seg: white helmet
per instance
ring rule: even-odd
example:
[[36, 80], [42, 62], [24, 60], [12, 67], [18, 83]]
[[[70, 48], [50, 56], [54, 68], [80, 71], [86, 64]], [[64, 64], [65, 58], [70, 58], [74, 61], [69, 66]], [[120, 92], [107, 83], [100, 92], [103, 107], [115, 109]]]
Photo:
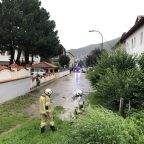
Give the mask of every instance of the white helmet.
[[44, 93], [49, 96], [52, 94], [52, 90], [50, 89], [45, 89], [45, 92]]
[[77, 90], [77, 93], [75, 94], [80, 95], [82, 94], [82, 90]]

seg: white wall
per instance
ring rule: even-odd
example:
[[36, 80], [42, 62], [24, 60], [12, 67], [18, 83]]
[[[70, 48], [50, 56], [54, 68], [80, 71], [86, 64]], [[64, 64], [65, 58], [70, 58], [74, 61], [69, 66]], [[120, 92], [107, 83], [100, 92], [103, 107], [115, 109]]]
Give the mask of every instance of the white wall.
[[[40, 78], [40, 84], [42, 84], [48, 82], [57, 78], [60, 78], [65, 76], [69, 74], [71, 72], [69, 70], [65, 71], [56, 73], [47, 74], [47, 76], [44, 76]], [[34, 78], [32, 78], [31, 83], [31, 89], [36, 87], [36, 79]]]
[[10, 55], [9, 56], [6, 50], [5, 53], [2, 55], [0, 52], [0, 61], [9, 61]]
[[15, 98], [15, 97], [23, 95], [29, 92], [30, 92], [31, 80], [30, 78], [24, 78], [26, 79], [21, 79], [17, 80], [4, 83], [1, 83], [0, 86], [0, 103], [2, 103], [8, 100]]
[[[130, 36], [126, 39], [125, 44], [126, 49], [129, 54], [138, 54], [138, 55], [142, 53], [143, 51], [144, 53], [144, 25], [141, 27]], [[143, 42], [141, 45], [140, 40], [140, 35], [142, 31], [143, 33]], [[133, 44], [134, 42], [134, 37], [135, 39], [135, 44], [133, 48], [132, 46], [132, 38], [133, 40]]]
[[66, 71], [56, 73], [56, 78], [60, 78], [69, 74], [70, 74], [70, 71], [68, 70]]
[[30, 77], [30, 68], [25, 69], [25, 68], [22, 67], [20, 70], [17, 70], [17, 68], [12, 68], [12, 72], [10, 69], [4, 69], [0, 71], [0, 82], [4, 82], [13, 80], [18, 79], [29, 77]]
[[7, 80], [11, 80], [12, 78], [13, 72], [9, 71], [11, 70], [5, 69], [1, 71], [0, 72], [0, 82], [7, 81]]
[[[40, 82], [40, 85], [47, 82], [56, 78], [55, 75], [55, 73], [50, 73], [52, 74], [48, 74], [45, 76], [43, 76], [39, 78]], [[36, 87], [37, 84], [36, 79], [37, 78], [32, 78], [31, 83], [31, 89], [35, 87]]]
[[[0, 103], [2, 103], [9, 100], [14, 98], [25, 94], [29, 92], [30, 92], [31, 89], [36, 87], [36, 79], [31, 77], [27, 78], [19, 79], [8, 81], [8, 82], [6, 81], [0, 82]], [[65, 76], [69, 74], [70, 73], [68, 69], [67, 71], [60, 72], [55, 74], [55, 73], [48, 74], [47, 76], [44, 76], [40, 78], [40, 83], [42, 84], [50, 81], [51, 80]], [[8, 75], [7, 75], [7, 71], [8, 71], [10, 70], [3, 70], [2, 73], [2, 75], [4, 71], [7, 77], [8, 76], [10, 75]], [[26, 71], [21, 70], [24, 72]], [[8, 73], [9, 74], [9, 72]]]

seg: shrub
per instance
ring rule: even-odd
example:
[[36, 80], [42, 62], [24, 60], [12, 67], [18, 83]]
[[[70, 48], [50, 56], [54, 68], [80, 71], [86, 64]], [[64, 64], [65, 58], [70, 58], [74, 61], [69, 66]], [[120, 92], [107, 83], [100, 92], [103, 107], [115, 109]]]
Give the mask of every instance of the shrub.
[[132, 114], [131, 115], [131, 116], [126, 119], [129, 119], [133, 121], [138, 125], [139, 129], [141, 129], [143, 134], [144, 134], [144, 109], [143, 111], [135, 112]]
[[136, 57], [133, 56], [128, 54], [127, 53], [125, 50], [122, 49], [118, 50], [120, 49], [113, 51], [110, 53], [104, 53], [98, 61], [96, 66], [93, 72], [91, 72], [88, 76], [88, 77], [90, 80], [92, 84], [92, 85], [96, 85], [94, 84], [99, 80], [101, 75], [105, 75], [107, 71], [107, 69], [113, 69], [113, 68], [117, 69], [118, 72], [125, 71], [129, 69], [132, 69], [136, 67]]
[[144, 140], [144, 111], [138, 111], [140, 112], [135, 112], [131, 115], [129, 116], [131, 117], [127, 117], [125, 121], [126, 128], [129, 135], [129, 143], [132, 144], [130, 143], [135, 144], [143, 144]]
[[138, 59], [138, 63], [141, 69], [144, 69], [144, 54], [141, 54]]
[[129, 100], [134, 111], [136, 109], [141, 109], [143, 108], [144, 90], [144, 72], [136, 66], [136, 57], [135, 57], [131, 55], [127, 54], [127, 52], [123, 50], [115, 50], [117, 51], [113, 51], [110, 53], [105, 53], [98, 62], [98, 63], [93, 72], [89, 73], [88, 77], [90, 80], [93, 86], [97, 91], [95, 94], [96, 99], [94, 100], [100, 100], [104, 107], [105, 106], [109, 108], [114, 110], [118, 110], [119, 106], [119, 102], [121, 97], [124, 98], [123, 111], [123, 112], [126, 116], [128, 113], [128, 108]]
[[125, 137], [129, 134], [126, 135], [124, 123], [124, 119], [110, 111], [103, 108], [96, 108], [95, 110], [91, 109], [90, 108], [86, 114], [87, 115], [82, 116], [78, 119], [75, 122], [73, 126], [72, 124], [72, 131], [70, 131], [70, 138], [69, 143], [72, 144], [81, 144], [79, 143], [86, 144], [128, 144], [128, 139]]
[[137, 112], [134, 113], [125, 119], [116, 114], [109, 110], [105, 109], [101, 107], [96, 107], [95, 109], [87, 108], [87, 113], [75, 121], [74, 125], [72, 125], [72, 129], [69, 133], [69, 144], [81, 144], [79, 143], [86, 144], [143, 144], [144, 136], [144, 113], [143, 111]]
[[126, 114], [128, 110], [128, 106], [129, 100], [131, 103], [131, 107], [134, 109], [142, 109], [143, 107], [143, 103], [144, 95], [143, 97], [144, 89], [144, 73], [142, 73], [142, 71], [135, 69], [128, 70], [120, 73], [116, 69], [110, 70], [112, 69], [107, 69], [107, 71], [105, 75], [101, 75], [101, 79], [95, 84], [95, 89], [97, 90], [94, 96], [104, 102], [105, 100], [105, 105], [109, 108], [114, 110], [118, 110], [119, 106], [119, 101], [121, 97], [124, 99], [123, 110], [124, 114]]

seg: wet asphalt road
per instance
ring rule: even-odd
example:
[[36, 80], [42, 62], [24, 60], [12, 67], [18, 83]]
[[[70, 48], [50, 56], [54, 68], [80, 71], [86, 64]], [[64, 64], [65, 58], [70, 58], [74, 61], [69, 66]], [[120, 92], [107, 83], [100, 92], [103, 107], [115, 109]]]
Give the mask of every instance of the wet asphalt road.
[[37, 94], [35, 95], [39, 96], [42, 92], [43, 93], [46, 88], [48, 88], [52, 89], [53, 93], [52, 96], [53, 102], [52, 107], [59, 106], [63, 106], [65, 110], [65, 113], [62, 115], [61, 116], [62, 119], [67, 119], [74, 110], [77, 105], [77, 101], [73, 101], [73, 99], [72, 98], [78, 89], [83, 89], [84, 92], [90, 92], [92, 90], [89, 82], [86, 78], [86, 74], [84, 73], [71, 73], [71, 74], [59, 79], [54, 81], [54, 82], [47, 84], [49, 85], [44, 86], [41, 88], [37, 90]]

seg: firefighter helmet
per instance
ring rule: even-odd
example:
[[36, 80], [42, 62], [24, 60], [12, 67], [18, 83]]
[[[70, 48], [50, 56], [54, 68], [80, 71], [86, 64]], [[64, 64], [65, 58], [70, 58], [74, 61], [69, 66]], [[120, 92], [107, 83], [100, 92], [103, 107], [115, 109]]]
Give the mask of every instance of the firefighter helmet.
[[49, 96], [52, 94], [52, 90], [50, 89], [45, 89], [45, 94]]
[[75, 94], [80, 95], [82, 94], [82, 90], [77, 90], [77, 93]]

